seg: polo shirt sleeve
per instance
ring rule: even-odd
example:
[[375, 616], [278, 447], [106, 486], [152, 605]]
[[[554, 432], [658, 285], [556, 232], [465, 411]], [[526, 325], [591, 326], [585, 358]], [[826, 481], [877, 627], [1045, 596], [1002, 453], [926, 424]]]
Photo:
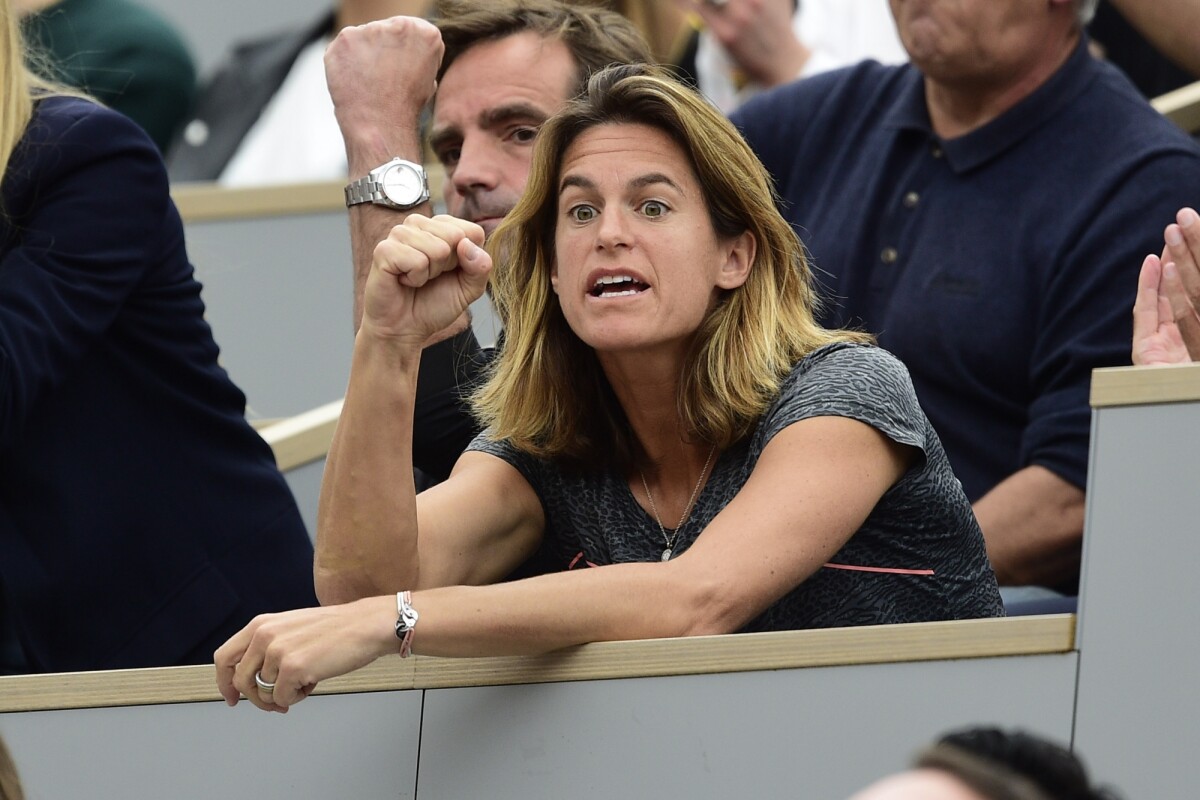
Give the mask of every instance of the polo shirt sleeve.
[[1131, 316], [1140, 264], [1147, 253], [1161, 253], [1163, 230], [1181, 206], [1196, 204], [1200, 177], [1200, 153], [1182, 141], [1178, 147], [1161, 149], [1121, 171], [1110, 171], [1104, 183], [1085, 196], [1072, 195], [1069, 187], [1064, 187], [1063, 203], [1076, 206], [1063, 224], [1077, 226], [1057, 264], [1046, 265], [1047, 278], [1034, 337], [1030, 363], [1028, 421], [1020, 442], [1020, 465], [1041, 465], [1079, 488], [1085, 487], [1091, 416], [1089, 400], [1092, 370], [1096, 368], [1130, 364]]

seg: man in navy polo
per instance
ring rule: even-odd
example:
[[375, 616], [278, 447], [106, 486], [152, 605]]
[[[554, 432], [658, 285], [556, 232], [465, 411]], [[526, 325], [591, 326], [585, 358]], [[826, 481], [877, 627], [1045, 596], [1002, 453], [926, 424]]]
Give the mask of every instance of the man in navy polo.
[[1088, 395], [1092, 368], [1129, 363], [1130, 311], [1141, 256], [1161, 247], [1161, 221], [1193, 200], [1200, 183], [1200, 149], [1151, 109], [1119, 71], [1090, 57], [1083, 29], [1096, 0], [889, 0], [911, 64], [893, 68], [869, 63], [782, 87], [745, 105], [733, 118], [776, 179], [786, 213], [809, 248], [826, 297], [825, 324], [866, 328], [908, 365], [922, 405], [935, 426], [980, 521], [1001, 584], [1051, 587], [1072, 594], [1077, 583], [1083, 525], [1090, 414]]

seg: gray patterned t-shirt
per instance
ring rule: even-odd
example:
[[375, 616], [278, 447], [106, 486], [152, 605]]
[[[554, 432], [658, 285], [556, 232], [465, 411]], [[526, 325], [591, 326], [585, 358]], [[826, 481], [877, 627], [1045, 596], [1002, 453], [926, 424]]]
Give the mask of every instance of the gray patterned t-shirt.
[[[802, 419], [824, 416], [846, 417], [869, 424], [896, 442], [916, 448], [921, 454], [896, 484], [887, 491], [861, 527], [829, 562], [751, 622], [744, 631], [764, 631], [1002, 616], [1002, 606], [977, 522], [934, 430], [920, 408], [906, 368], [891, 354], [872, 346], [837, 344], [818, 349], [795, 365], [774, 402], [750, 436], [719, 455], [709, 479], [675, 541], [675, 552], [684, 551], [744, 485], [767, 444], [781, 430]], [[618, 563], [658, 561], [665, 545], [657, 522], [639, 506], [623, 477], [612, 470], [570, 472], [489, 438], [485, 431], [468, 448], [495, 455], [519, 469], [540, 498], [546, 518], [545, 534], [535, 561], [540, 572]]]

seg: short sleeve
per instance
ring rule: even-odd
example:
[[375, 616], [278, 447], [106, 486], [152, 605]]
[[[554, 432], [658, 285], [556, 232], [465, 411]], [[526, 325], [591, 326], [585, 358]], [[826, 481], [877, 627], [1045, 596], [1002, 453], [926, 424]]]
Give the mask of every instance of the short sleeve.
[[858, 420], [878, 430], [895, 442], [926, 451], [929, 423], [921, 410], [907, 369], [896, 357], [878, 347], [847, 344], [836, 344], [819, 349], [802, 360], [784, 382], [779, 399], [766, 414], [760, 427], [761, 443], [763, 447], [779, 432], [796, 422], [813, 417], [836, 416]]
[[518, 449], [508, 441], [494, 439], [489, 428], [475, 436], [466, 449], [468, 452], [473, 451], [485, 453], [496, 457], [516, 468], [541, 497], [547, 475], [547, 464], [540, 460]]

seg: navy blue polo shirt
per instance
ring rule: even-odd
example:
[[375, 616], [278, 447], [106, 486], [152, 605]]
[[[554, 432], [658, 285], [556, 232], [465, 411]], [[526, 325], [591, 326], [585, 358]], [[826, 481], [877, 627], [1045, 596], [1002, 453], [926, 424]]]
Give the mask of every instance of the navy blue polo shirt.
[[1084, 42], [1048, 81], [1007, 113], [965, 136], [944, 141], [932, 132], [921, 74], [913, 66], [885, 67], [873, 62], [799, 81], [753, 99], [733, 117], [778, 184], [784, 214], [797, 229], [811, 256], [826, 305], [820, 317], [827, 326], [865, 328], [908, 365], [922, 406], [938, 432], [969, 499], [976, 500], [1008, 475], [1031, 464], [1043, 465], [1079, 488], [1085, 485], [1090, 418], [1088, 399], [1092, 368], [1130, 363], [1130, 314], [1143, 255], [1162, 250], [1162, 232], [1178, 208], [1200, 200], [1200, 148], [1152, 109], [1118, 70], [1092, 59]]

